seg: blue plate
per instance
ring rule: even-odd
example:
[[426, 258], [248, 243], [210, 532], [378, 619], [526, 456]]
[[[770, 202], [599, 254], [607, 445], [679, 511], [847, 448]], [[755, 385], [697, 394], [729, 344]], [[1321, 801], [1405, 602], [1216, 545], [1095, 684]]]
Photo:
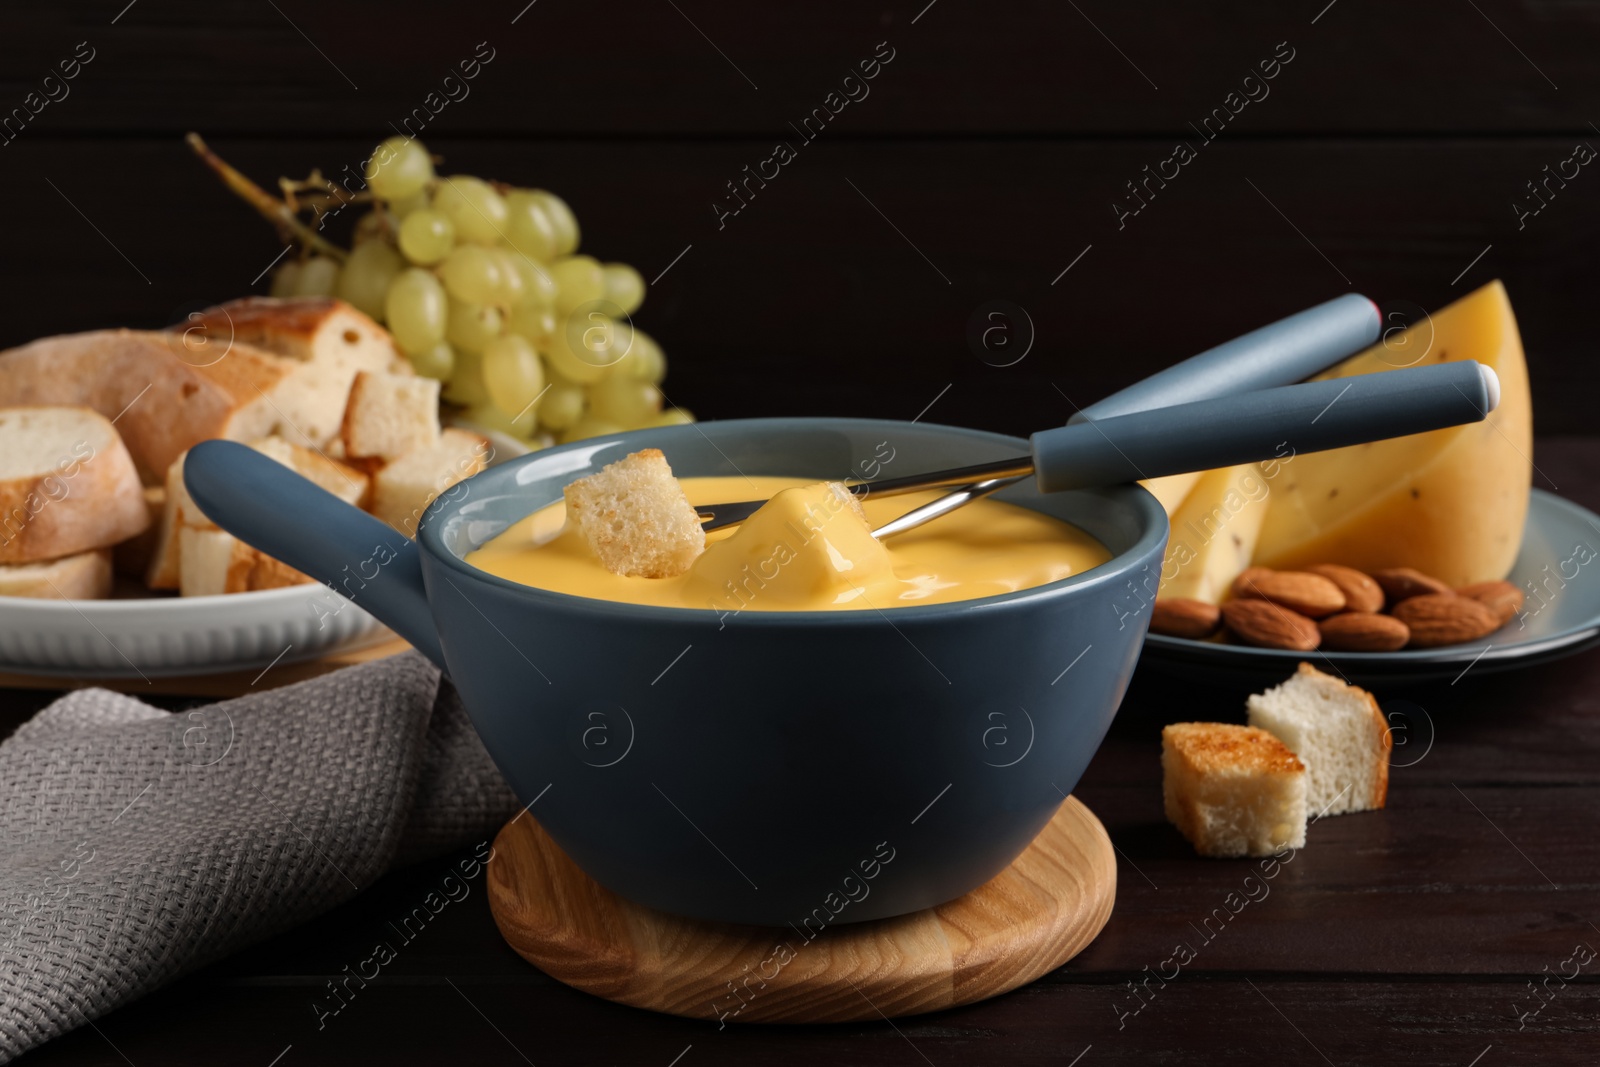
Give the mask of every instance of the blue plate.
[[1140, 662], [1157, 669], [1234, 676], [1285, 678], [1302, 660], [1355, 682], [1454, 680], [1470, 670], [1475, 673], [1516, 669], [1571, 655], [1600, 643], [1600, 517], [1578, 505], [1536, 488], [1531, 498], [1521, 551], [1508, 579], [1527, 593], [1524, 615], [1483, 640], [1461, 645], [1381, 653], [1321, 651], [1309, 653], [1267, 649], [1149, 634]]

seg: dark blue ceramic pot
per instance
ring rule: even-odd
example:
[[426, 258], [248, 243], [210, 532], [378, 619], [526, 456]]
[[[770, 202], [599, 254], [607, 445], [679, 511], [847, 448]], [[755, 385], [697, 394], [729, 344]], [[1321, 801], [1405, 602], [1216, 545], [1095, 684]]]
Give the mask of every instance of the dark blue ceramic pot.
[[833, 419], [766, 419], [706, 423], [586, 441], [504, 462], [451, 489], [428, 509], [415, 544], [240, 445], [212, 441], [194, 448], [185, 466], [189, 487], [203, 510], [224, 528], [345, 592], [446, 667], [492, 757], [537, 820], [586, 872], [624, 897], [663, 910], [706, 919], [801, 928], [882, 918], [938, 905], [984, 883], [1021, 853], [1073, 789], [1108, 728], [1130, 680], [1148, 624], [1167, 532], [1167, 518], [1155, 499], [1138, 487], [1041, 495], [1025, 484], [998, 497], [1062, 519], [1098, 538], [1115, 557], [1103, 566], [1051, 585], [973, 601], [878, 611], [725, 613], [602, 602], [522, 586], [475, 569], [462, 558], [519, 519], [560, 498], [564, 485], [642, 447], [660, 447], [679, 476], [788, 475], [833, 479], [910, 474], [1024, 455], [1025, 440], [921, 423]]

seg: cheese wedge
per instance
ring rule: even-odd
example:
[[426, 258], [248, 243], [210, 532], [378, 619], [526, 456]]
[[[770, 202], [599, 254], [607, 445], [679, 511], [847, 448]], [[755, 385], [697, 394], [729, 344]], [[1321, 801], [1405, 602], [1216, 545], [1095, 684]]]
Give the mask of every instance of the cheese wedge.
[[1245, 464], [1203, 473], [1170, 519], [1171, 529], [1159, 587], [1158, 596], [1190, 598], [1218, 604], [1235, 579], [1253, 560], [1272, 490], [1270, 480], [1253, 464]]
[[[1516, 322], [1503, 285], [1495, 280], [1392, 339], [1354, 357], [1323, 375], [1329, 379], [1389, 371], [1401, 365], [1477, 360], [1497, 372], [1502, 394], [1498, 408], [1483, 422], [1349, 448], [1296, 456], [1280, 465], [1252, 564], [1286, 570], [1319, 563], [1339, 563], [1367, 571], [1411, 566], [1456, 587], [1506, 576], [1518, 555], [1527, 511], [1532, 467], [1532, 415], [1527, 371]], [[1426, 350], [1420, 361], [1406, 354]]]
[[1151, 493], [1160, 502], [1170, 518], [1187, 497], [1204, 472], [1191, 472], [1150, 479], [1140, 482], [1141, 486]]

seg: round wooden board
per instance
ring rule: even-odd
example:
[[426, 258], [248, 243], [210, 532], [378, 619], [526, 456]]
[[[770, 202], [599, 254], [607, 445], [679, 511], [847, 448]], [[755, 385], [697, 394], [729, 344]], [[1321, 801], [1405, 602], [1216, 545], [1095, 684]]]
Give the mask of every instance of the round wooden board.
[[1007, 869], [980, 888], [934, 909], [883, 920], [830, 927], [809, 941], [797, 930], [712, 923], [663, 913], [626, 901], [587, 877], [524, 812], [499, 832], [487, 882], [492, 914], [510, 946], [546, 973], [573, 988], [631, 1006], [707, 1020], [784, 1023], [842, 1022], [917, 1014], [980, 1001], [1017, 988], [1062, 965], [1092, 941], [1111, 916], [1116, 886], [1116, 860], [1106, 831], [1087, 808], [1070, 797], [1028, 849]]

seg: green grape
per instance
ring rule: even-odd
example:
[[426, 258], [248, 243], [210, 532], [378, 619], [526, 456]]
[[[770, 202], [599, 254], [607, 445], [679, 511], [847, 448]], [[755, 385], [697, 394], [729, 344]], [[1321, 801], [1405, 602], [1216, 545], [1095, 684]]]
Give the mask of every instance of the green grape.
[[600, 381], [588, 390], [589, 408], [593, 417], [631, 428], [639, 427], [661, 411], [662, 395], [655, 385], [621, 376], [611, 376]]
[[365, 243], [385, 237], [387, 226], [383, 215], [375, 210], [362, 216], [355, 223], [352, 233], [352, 247], [357, 247]]
[[666, 368], [665, 358], [657, 342], [642, 330], [634, 328], [632, 332], [632, 345], [625, 359], [621, 365], [622, 373], [635, 379], [658, 384], [664, 379]]
[[586, 319], [568, 318], [548, 342], [547, 357], [554, 368], [567, 379], [583, 384], [593, 384], [607, 375], [617, 363], [614, 347], [618, 337], [617, 324], [597, 312], [590, 312]]
[[500, 266], [501, 280], [500, 294], [496, 302], [503, 307], [513, 307], [522, 301], [524, 294], [524, 281], [517, 259], [517, 254], [505, 248], [495, 247], [488, 249]]
[[624, 427], [585, 415], [558, 435], [558, 440], [563, 444], [578, 440], [594, 437], [616, 434], [624, 432]]
[[550, 272], [557, 288], [556, 305], [557, 311], [564, 315], [584, 305], [601, 299], [604, 295], [604, 281], [602, 267], [598, 261], [589, 256], [580, 255], [561, 258], [551, 263]]
[[432, 274], [420, 268], [410, 268], [398, 274], [390, 285], [385, 302], [387, 324], [397, 343], [408, 355], [428, 352], [444, 338], [447, 313], [447, 301], [444, 289]]
[[488, 394], [483, 382], [481, 353], [458, 351], [453, 372], [443, 391], [444, 399], [453, 404], [471, 408], [489, 403]]
[[555, 379], [552, 373], [552, 380], [538, 406], [538, 421], [540, 425], [552, 429], [560, 430], [578, 421], [585, 411], [586, 398], [584, 389], [580, 386]]
[[580, 240], [580, 233], [578, 223], [574, 214], [566, 202], [556, 195], [545, 190], [534, 189], [525, 191], [538, 202], [548, 217], [554, 229], [556, 238], [555, 252], [559, 255], [571, 254], [576, 251]]
[[509, 257], [522, 282], [520, 301], [541, 309], [550, 309], [554, 306], [557, 290], [548, 268], [539, 262], [518, 252], [511, 251]]
[[398, 241], [400, 249], [412, 263], [429, 267], [441, 260], [454, 248], [456, 234], [454, 225], [447, 216], [437, 211], [422, 209], [413, 212], [405, 217], [399, 229]]
[[495, 404], [489, 403], [472, 407], [467, 411], [466, 418], [476, 425], [508, 435], [526, 444], [536, 431], [535, 412], [530, 408], [515, 418], [503, 412]]
[[396, 136], [383, 141], [366, 164], [365, 175], [373, 194], [384, 200], [395, 200], [411, 196], [422, 189], [434, 176], [432, 161], [427, 151], [420, 142], [408, 137]]
[[299, 296], [331, 296], [337, 286], [340, 267], [338, 263], [330, 257], [319, 256], [302, 261], [301, 270], [292, 295]]
[[432, 201], [429, 192], [424, 188], [409, 196], [389, 201], [387, 206], [390, 213], [395, 219], [403, 220], [419, 209], [427, 208]]
[[508, 220], [506, 202], [489, 184], [477, 178], [466, 176], [453, 176], [442, 179], [433, 194], [433, 208], [449, 217], [454, 224], [460, 240], [482, 245], [492, 245], [503, 238]]
[[445, 337], [455, 349], [472, 352], [483, 352], [491, 342], [503, 335], [505, 325], [503, 313], [496, 307], [463, 303], [451, 296], [448, 303], [448, 319]]
[[514, 308], [508, 322], [508, 329], [528, 340], [541, 350], [548, 349], [558, 324], [552, 311], [529, 306], [526, 302]]
[[523, 190], [516, 190], [507, 194], [505, 198], [508, 214], [506, 240], [514, 250], [542, 262], [550, 262], [558, 253], [558, 233], [540, 195]]
[[454, 371], [457, 357], [453, 348], [446, 342], [441, 342], [426, 351], [410, 355], [409, 359], [416, 373], [422, 376], [442, 381], [449, 381]]
[[402, 259], [398, 252], [386, 242], [371, 240], [356, 246], [351, 252], [339, 277], [337, 295], [365, 313], [382, 322], [385, 315], [386, 293], [392, 281], [404, 266]]
[[659, 413], [645, 423], [642, 428], [657, 428], [691, 424], [695, 421], [694, 417], [688, 410], [680, 408], [672, 408]]
[[603, 266], [603, 297], [620, 308], [623, 314], [632, 314], [642, 304], [645, 294], [645, 283], [639, 273], [629, 265], [621, 263], [610, 263]]
[[274, 272], [268, 295], [275, 297], [289, 297], [293, 295], [302, 270], [301, 264], [297, 261], [291, 260], [280, 267]]
[[482, 357], [482, 377], [491, 402], [508, 415], [516, 416], [527, 410], [538, 398], [544, 387], [544, 372], [538, 356], [529, 342], [518, 335], [510, 334], [495, 340], [484, 351]]
[[466, 303], [485, 304], [494, 302], [502, 290], [501, 264], [486, 247], [474, 244], [462, 244], [450, 251], [439, 267], [440, 276], [451, 296]]

